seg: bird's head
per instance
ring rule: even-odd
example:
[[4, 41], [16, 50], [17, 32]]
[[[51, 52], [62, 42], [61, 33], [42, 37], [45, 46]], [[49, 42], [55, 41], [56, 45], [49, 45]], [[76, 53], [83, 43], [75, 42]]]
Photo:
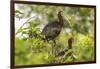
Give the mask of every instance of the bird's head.
[[63, 17], [62, 14], [63, 16], [63, 11], [59, 11], [58, 13], [58, 17]]
[[58, 13], [58, 17], [59, 21], [62, 26], [66, 26], [66, 22], [68, 26], [69, 22], [70, 23], [66, 16], [65, 15], [63, 11], [59, 11]]
[[64, 24], [63, 12], [64, 11], [59, 11], [58, 14], [59, 23], [63, 26]]

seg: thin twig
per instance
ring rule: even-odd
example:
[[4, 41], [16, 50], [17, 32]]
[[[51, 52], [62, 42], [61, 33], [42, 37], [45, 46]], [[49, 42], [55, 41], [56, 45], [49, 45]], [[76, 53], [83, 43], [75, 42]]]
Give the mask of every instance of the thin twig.
[[27, 23], [28, 23], [29, 20], [37, 16], [32, 16], [34, 17], [31, 17], [23, 23], [23, 24], [18, 30], [15, 34], [16, 36], [18, 34], [20, 29]]

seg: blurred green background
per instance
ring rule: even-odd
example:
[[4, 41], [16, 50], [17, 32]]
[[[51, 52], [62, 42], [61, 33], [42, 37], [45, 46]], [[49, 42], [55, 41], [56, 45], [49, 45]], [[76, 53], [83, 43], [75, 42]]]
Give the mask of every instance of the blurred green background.
[[[94, 54], [95, 56], [94, 49], [94, 24], [95, 26], [94, 17], [94, 8], [78, 7], [74, 7], [60, 6], [42, 5], [37, 5], [19, 4], [15, 4], [15, 65], [27, 65], [34, 64], [32, 65], [39, 64], [48, 64], [55, 63], [54, 60], [56, 60], [56, 63], [61, 63], [74, 62], [78, 62], [93, 61], [94, 59]], [[69, 58], [64, 57], [65, 61], [62, 62], [61, 58], [57, 57], [55, 58], [51, 53], [52, 47], [51, 49], [52, 42], [50, 41], [46, 42], [42, 40], [38, 37], [37, 38], [36, 34], [41, 35], [41, 32], [45, 25], [49, 23], [48, 22], [55, 20], [57, 20], [57, 13], [61, 10], [62, 10], [64, 14], [64, 15], [69, 21], [69, 23], [65, 23], [65, 25], [60, 34], [56, 39], [56, 51], [59, 52], [63, 50], [68, 47], [68, 43], [67, 42], [70, 37], [72, 37], [74, 38], [73, 47], [74, 56], [76, 59], [77, 60], [73, 60], [73, 59], [69, 57]]]

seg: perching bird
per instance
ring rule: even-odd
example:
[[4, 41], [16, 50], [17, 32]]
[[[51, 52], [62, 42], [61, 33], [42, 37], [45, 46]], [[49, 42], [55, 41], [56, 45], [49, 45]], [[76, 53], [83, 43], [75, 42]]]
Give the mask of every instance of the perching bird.
[[[73, 38], [69, 38], [68, 41], [68, 48], [58, 53], [58, 55], [56, 55], [57, 57], [60, 56], [64, 56], [67, 51], [73, 48], [72, 47]], [[72, 54], [71, 53], [71, 52], [67, 54], [68, 55]]]
[[64, 25], [64, 19], [62, 13], [62, 11], [59, 11], [57, 17], [58, 15], [58, 20], [53, 20], [55, 21], [50, 22], [46, 25], [42, 31], [42, 33], [45, 37], [44, 36], [44, 40], [48, 40], [46, 41], [51, 40], [52, 40], [54, 44], [53, 46], [52, 44], [52, 55], [56, 55], [56, 52], [55, 47], [56, 43], [55, 39], [60, 33]]
[[64, 24], [64, 20], [62, 15], [62, 11], [59, 11], [58, 14], [58, 20], [53, 21], [48, 23], [44, 28], [42, 31], [42, 33], [45, 37], [45, 40], [53, 40], [59, 35]]

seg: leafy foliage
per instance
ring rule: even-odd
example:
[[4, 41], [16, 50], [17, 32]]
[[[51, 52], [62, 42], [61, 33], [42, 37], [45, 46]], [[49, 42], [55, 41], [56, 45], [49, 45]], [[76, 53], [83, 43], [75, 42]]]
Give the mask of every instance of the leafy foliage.
[[[43, 64], [60, 63], [76, 62], [89, 61], [93, 61], [94, 59], [94, 23], [94, 10], [93, 8], [77, 7], [70, 7], [58, 6], [54, 6], [46, 5], [48, 6], [42, 5], [34, 5], [20, 4], [16, 4], [15, 7], [15, 24], [16, 22], [15, 29], [15, 64], [18, 65], [38, 64]], [[65, 26], [62, 30], [60, 34], [56, 39], [56, 45], [54, 48], [52, 40], [48, 41], [45, 41], [40, 38], [45, 36], [40, 34], [43, 28], [47, 23], [51, 21], [59, 19], [57, 17], [57, 12], [60, 10], [62, 10], [66, 18], [64, 19], [69, 21], [69, 23], [67, 22], [65, 22]], [[67, 52], [66, 53], [63, 57], [54, 57], [56, 56], [52, 54], [53, 47], [55, 50], [56, 50], [56, 54], [65, 49], [68, 48], [68, 44], [67, 41], [70, 37], [74, 37], [73, 48]], [[19, 22], [23, 23], [20, 21], [24, 19], [26, 19], [22, 25], [17, 27], [18, 22]], [[69, 56], [65, 56], [70, 53], [72, 53], [73, 54]]]

